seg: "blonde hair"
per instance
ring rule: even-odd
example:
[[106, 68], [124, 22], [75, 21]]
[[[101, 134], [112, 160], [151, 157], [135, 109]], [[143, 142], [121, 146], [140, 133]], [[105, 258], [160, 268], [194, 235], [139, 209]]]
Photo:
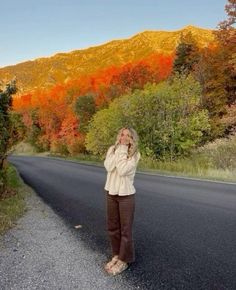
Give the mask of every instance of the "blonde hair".
[[138, 154], [138, 144], [139, 138], [137, 133], [136, 130], [130, 127], [124, 127], [120, 129], [119, 130], [116, 139], [115, 146], [114, 144], [113, 152], [115, 152], [115, 151], [120, 144], [119, 141], [121, 137], [122, 132], [126, 129], [129, 130], [131, 139], [130, 141], [131, 141], [129, 146], [128, 149], [128, 157], [130, 158], [135, 155]]

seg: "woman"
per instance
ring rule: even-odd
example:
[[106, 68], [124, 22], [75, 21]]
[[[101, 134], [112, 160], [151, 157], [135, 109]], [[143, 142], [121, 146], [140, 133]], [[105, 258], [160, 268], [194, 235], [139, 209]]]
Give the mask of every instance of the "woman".
[[115, 144], [108, 149], [104, 163], [104, 165], [107, 171], [107, 177], [105, 186], [107, 207], [107, 228], [111, 243], [112, 253], [112, 259], [105, 265], [105, 269], [109, 274], [116, 275], [127, 269], [130, 264], [135, 261], [134, 245], [132, 235], [132, 226], [134, 217], [135, 205], [135, 193], [136, 191], [133, 185], [134, 177], [137, 165], [141, 156], [138, 150], [138, 136], [135, 129], [126, 127], [119, 130]]

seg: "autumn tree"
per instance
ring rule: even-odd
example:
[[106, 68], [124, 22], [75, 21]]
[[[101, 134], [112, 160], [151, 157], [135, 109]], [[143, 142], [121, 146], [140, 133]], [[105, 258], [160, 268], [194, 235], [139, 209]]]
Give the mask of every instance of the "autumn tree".
[[229, 131], [226, 123], [221, 121], [222, 119], [227, 120], [226, 114], [229, 110], [227, 107], [235, 104], [236, 100], [236, 40], [235, 29], [232, 24], [235, 23], [235, 1], [230, 0], [226, 7], [226, 11], [228, 14], [228, 19], [222, 22], [218, 26], [218, 30], [214, 31], [214, 35], [216, 36], [216, 42], [215, 44], [201, 50], [199, 61], [194, 68], [194, 74], [196, 78], [200, 83], [202, 88], [202, 92], [201, 105], [209, 111], [211, 127], [211, 132], [207, 139], [212, 140], [218, 137], [222, 137], [225, 133]]
[[236, 102], [236, 31], [235, 27], [236, 19], [236, 0], [228, 0], [228, 2], [225, 6], [225, 10], [227, 14], [227, 19], [223, 21], [218, 24], [218, 30], [215, 31], [216, 38], [217, 38], [219, 45], [224, 54], [224, 58], [221, 64], [226, 76], [227, 76], [225, 84], [225, 89], [227, 92], [227, 105], [230, 105]]
[[141, 62], [133, 66], [132, 64], [125, 66], [122, 71], [118, 74], [113, 76], [110, 83], [110, 88], [109, 95], [111, 100], [123, 94], [134, 91], [136, 89], [142, 89], [147, 82], [153, 83], [154, 81], [154, 73], [151, 69], [149, 65]]

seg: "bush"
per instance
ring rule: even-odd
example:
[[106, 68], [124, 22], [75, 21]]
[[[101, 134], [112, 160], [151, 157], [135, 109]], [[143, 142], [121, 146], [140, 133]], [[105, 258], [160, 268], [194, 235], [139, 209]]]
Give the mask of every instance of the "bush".
[[194, 151], [193, 155], [194, 154], [207, 158], [208, 160], [211, 164], [212, 168], [220, 169], [224, 169], [234, 170], [236, 167], [236, 134], [234, 135], [233, 135], [228, 138], [217, 139], [210, 143], [208, 143]]
[[86, 149], [95, 154], [104, 154], [108, 146], [114, 143], [117, 132], [119, 128], [127, 125], [134, 127], [138, 132], [140, 139], [140, 150], [146, 156], [172, 160], [182, 155], [188, 155], [191, 149], [195, 147], [200, 143], [204, 132], [210, 130], [208, 115], [207, 111], [199, 109], [200, 97], [200, 85], [190, 75], [187, 77], [175, 77], [172, 82], [166, 81], [159, 84], [147, 84], [143, 90], [136, 90], [134, 93], [123, 96], [114, 100], [110, 105], [108, 109], [101, 110], [95, 114], [89, 124], [89, 131], [86, 137]]

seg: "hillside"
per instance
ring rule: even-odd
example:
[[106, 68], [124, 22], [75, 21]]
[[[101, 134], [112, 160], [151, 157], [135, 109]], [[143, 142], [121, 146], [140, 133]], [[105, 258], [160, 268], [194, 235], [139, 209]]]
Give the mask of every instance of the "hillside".
[[35, 60], [23, 62], [15, 65], [0, 68], [0, 80], [6, 81], [11, 79], [16, 76], [20, 93], [41, 87], [49, 87], [59, 82], [63, 82], [67, 80], [77, 78], [83, 75], [89, 74], [101, 69], [113, 66], [120, 66], [126, 63], [139, 60], [153, 53], [159, 53], [168, 54], [174, 51], [180, 40], [181, 34], [185, 34], [191, 32], [195, 40], [200, 47], [206, 46], [210, 42], [214, 40], [213, 34], [211, 30], [191, 26], [187, 26], [182, 29], [174, 31], [146, 31], [139, 33], [128, 39], [116, 40], [100, 45], [81, 50], [77, 50], [67, 53], [59, 53], [51, 57], [43, 58], [39, 58]]

